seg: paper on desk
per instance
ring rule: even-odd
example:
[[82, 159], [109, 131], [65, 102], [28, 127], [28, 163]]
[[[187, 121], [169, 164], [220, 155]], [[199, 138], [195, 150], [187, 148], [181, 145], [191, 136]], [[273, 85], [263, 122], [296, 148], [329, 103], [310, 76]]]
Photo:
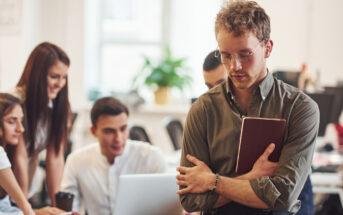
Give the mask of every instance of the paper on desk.
[[327, 165], [336, 164], [340, 165], [343, 164], [343, 155], [341, 154], [337, 151], [333, 151], [331, 152], [315, 152], [314, 155], [312, 163], [313, 167], [315, 168], [319, 166], [323, 166]]

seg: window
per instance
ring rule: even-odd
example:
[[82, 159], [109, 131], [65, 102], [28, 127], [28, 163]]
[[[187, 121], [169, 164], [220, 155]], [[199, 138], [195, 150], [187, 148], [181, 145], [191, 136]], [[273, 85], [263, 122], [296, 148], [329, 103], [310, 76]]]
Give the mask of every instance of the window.
[[[144, 62], [143, 56], [155, 57], [159, 57], [164, 47], [168, 42], [163, 35], [163, 23], [166, 17], [162, 16], [164, 0], [102, 0], [98, 6], [99, 10], [98, 18], [99, 29], [95, 29], [89, 34], [94, 34], [94, 30], [100, 32], [99, 35], [94, 37], [94, 47], [100, 47], [94, 49], [92, 54], [97, 56], [89, 57], [88, 59], [98, 58], [97, 66], [94, 66], [93, 72], [99, 67], [97, 75], [90, 75], [94, 78], [88, 78], [88, 91], [101, 86], [99, 90], [104, 93], [115, 92], [128, 92], [131, 88], [131, 83], [133, 78], [140, 70]], [[90, 7], [94, 10], [94, 6], [87, 5]], [[88, 14], [89, 19], [93, 16]]]

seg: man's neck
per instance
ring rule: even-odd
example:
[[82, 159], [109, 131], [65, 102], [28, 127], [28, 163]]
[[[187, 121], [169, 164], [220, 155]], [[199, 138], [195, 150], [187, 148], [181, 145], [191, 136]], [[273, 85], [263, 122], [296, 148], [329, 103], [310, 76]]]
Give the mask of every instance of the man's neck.
[[251, 100], [253, 94], [253, 90], [251, 89], [234, 89], [234, 93], [235, 99], [237, 102], [239, 106], [242, 110], [244, 114], [247, 114], [250, 106]]
[[115, 160], [115, 157], [109, 158], [110, 157], [106, 157], [108, 162], [109, 162], [109, 164], [113, 165]]

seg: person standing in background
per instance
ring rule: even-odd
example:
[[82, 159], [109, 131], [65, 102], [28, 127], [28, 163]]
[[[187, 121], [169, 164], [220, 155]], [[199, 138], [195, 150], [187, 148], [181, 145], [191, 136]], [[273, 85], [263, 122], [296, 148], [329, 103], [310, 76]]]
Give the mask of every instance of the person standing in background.
[[[24, 122], [25, 132], [16, 149], [13, 164], [13, 169], [17, 179], [25, 195], [28, 196], [29, 191], [35, 171], [38, 165], [38, 156], [41, 151], [47, 149], [46, 162], [46, 172], [48, 192], [53, 206], [55, 206], [55, 199], [54, 195], [59, 191], [64, 167], [64, 149], [67, 139], [67, 126], [70, 113], [70, 108], [68, 96], [68, 70], [70, 63], [68, 56], [60, 47], [48, 42], [42, 42], [31, 52], [21, 77], [15, 89], [14, 95], [20, 98], [23, 103], [25, 115]], [[52, 211], [48, 211], [52, 214], [57, 214]]]
[[206, 57], [203, 64], [203, 75], [206, 86], [210, 89], [214, 87], [227, 80], [228, 76], [226, 71], [225, 71], [224, 67], [221, 62], [220, 57], [215, 55], [218, 53], [218, 50], [213, 50], [215, 51], [210, 52]]

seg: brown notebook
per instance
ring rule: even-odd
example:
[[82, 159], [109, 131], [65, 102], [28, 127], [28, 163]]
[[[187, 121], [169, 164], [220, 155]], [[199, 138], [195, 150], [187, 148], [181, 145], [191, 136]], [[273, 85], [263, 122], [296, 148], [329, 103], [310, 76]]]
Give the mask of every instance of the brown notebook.
[[240, 175], [249, 172], [252, 168], [255, 162], [263, 153], [267, 147], [271, 143], [275, 143], [275, 148], [273, 152], [269, 157], [269, 161], [278, 162], [281, 153], [286, 125], [286, 120], [284, 119], [269, 118], [253, 117], [244, 117], [242, 121], [241, 131], [240, 135], [237, 158], [236, 169], [236, 173]]

